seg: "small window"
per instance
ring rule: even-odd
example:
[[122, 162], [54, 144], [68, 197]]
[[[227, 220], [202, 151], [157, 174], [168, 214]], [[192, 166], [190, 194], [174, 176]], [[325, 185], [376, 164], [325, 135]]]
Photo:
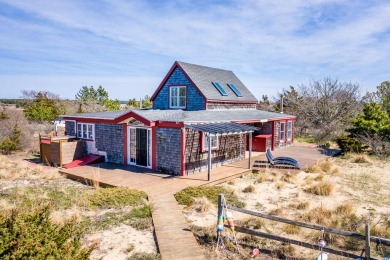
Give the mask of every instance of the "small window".
[[77, 126], [77, 137], [80, 138], [90, 139], [94, 140], [94, 125], [92, 124], [78, 123]]
[[292, 122], [290, 121], [288, 122], [287, 123], [287, 140], [290, 140], [288, 141], [292, 140]]
[[285, 122], [281, 122], [280, 125], [280, 139], [281, 141], [285, 141]]
[[238, 97], [242, 97], [242, 95], [240, 91], [238, 90], [234, 84], [229, 84], [231, 83], [227, 84], [231, 89]]
[[[211, 140], [211, 149], [217, 149], [218, 147], [218, 136], [210, 136]], [[203, 136], [203, 150], [207, 151], [208, 149], [208, 139], [206, 135], [204, 133]]]
[[186, 106], [186, 86], [171, 86], [170, 89], [170, 108], [185, 108]]
[[226, 91], [224, 90], [220, 84], [216, 82], [212, 82], [213, 85], [215, 86], [222, 96], [226, 96], [228, 95]]

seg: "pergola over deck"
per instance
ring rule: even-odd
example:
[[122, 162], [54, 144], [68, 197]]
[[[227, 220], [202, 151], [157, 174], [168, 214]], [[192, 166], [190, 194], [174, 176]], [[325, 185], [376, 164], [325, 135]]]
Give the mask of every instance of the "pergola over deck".
[[249, 160], [248, 167], [250, 170], [251, 166], [252, 142], [252, 133], [257, 130], [259, 130], [259, 128], [247, 125], [229, 122], [222, 122], [220, 123], [216, 123], [194, 124], [185, 124], [185, 128], [191, 129], [197, 131], [204, 133], [208, 143], [208, 181], [212, 180], [211, 179], [211, 140], [210, 136], [236, 135], [249, 133]]

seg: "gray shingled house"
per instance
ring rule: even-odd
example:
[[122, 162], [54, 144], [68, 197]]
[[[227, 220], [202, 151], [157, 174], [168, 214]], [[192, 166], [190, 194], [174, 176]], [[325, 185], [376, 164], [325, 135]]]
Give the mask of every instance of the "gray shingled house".
[[66, 121], [66, 133], [85, 140], [88, 153], [105, 155], [107, 161], [112, 162], [150, 168], [154, 170], [177, 175], [183, 175], [197, 172], [206, 168], [209, 163], [214, 166], [244, 159], [248, 150], [263, 151], [269, 146], [272, 150], [293, 144], [293, 126], [295, 117], [290, 115], [261, 111], [256, 109], [257, 100], [232, 71], [212, 68], [181, 62], [175, 62], [152, 96], [153, 109], [147, 109], [65, 115], [63, 117]]

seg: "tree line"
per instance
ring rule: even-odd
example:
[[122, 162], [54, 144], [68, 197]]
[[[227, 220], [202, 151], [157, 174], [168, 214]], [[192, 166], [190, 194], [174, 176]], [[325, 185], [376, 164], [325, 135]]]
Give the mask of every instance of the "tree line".
[[266, 110], [291, 114], [296, 116], [295, 127], [295, 133], [297, 137], [310, 139], [317, 143], [325, 143], [333, 140], [337, 142], [341, 149], [345, 152], [351, 151], [360, 152], [368, 148], [375, 154], [382, 157], [390, 155], [390, 81], [385, 81], [378, 85], [375, 92], [369, 92], [361, 96], [359, 84], [348, 82], [343, 82], [326, 76], [323, 80], [313, 80], [307, 85], [290, 86], [289, 89], [284, 89], [271, 103], [266, 95], [258, 102], [258, 108]]
[[[378, 156], [390, 156], [390, 81], [383, 81], [374, 92], [369, 92], [362, 95], [358, 84], [325, 77], [319, 80], [313, 80], [306, 84], [291, 86], [287, 89], [283, 89], [272, 101], [264, 94], [258, 103], [258, 109], [295, 115], [295, 136], [320, 144], [335, 140], [344, 152], [352, 151], [361, 152], [368, 149]], [[24, 115], [29, 122], [45, 123], [49, 122], [63, 114], [81, 113], [103, 111], [112, 111], [122, 109], [151, 108], [152, 103], [147, 95], [140, 102], [134, 98], [123, 104], [117, 99], [110, 99], [108, 92], [101, 85], [97, 88], [84, 86], [75, 94], [75, 100], [70, 101], [62, 100], [54, 93], [42, 91], [22, 91], [23, 99], [17, 104], [22, 104]], [[19, 127], [16, 122], [13, 126], [15, 131], [11, 133], [12, 126], [6, 125], [9, 129], [7, 136], [0, 136], [0, 151], [9, 151], [8, 146], [12, 149], [18, 149], [20, 144], [12, 144], [13, 140], [18, 140]], [[0, 111], [0, 126], [8, 116], [6, 107], [3, 106]]]

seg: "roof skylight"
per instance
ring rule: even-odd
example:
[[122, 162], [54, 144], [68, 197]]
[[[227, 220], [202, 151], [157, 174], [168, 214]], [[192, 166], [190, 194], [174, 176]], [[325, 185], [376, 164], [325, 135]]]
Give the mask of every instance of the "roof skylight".
[[238, 90], [234, 84], [229, 83], [227, 84], [231, 89], [238, 97], [242, 97], [242, 95], [240, 91]]
[[211, 83], [215, 86], [222, 96], [226, 96], [228, 95], [227, 93], [218, 82], [213, 82]]

